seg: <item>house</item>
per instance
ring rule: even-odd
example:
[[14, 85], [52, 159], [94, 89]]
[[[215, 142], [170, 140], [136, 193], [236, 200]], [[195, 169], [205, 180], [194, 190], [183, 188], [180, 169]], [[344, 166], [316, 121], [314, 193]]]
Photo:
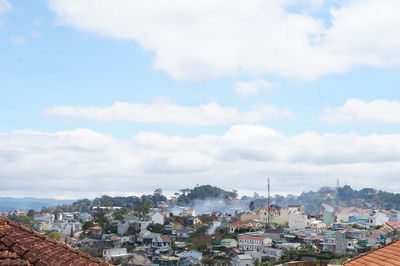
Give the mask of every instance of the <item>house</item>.
[[47, 265], [62, 266], [89, 265], [97, 266], [100, 265], [109, 266], [109, 264], [82, 252], [64, 243], [59, 242], [42, 234], [36, 232], [20, 224], [13, 222], [6, 218], [0, 216], [0, 235], [2, 236], [0, 239], [0, 265]]
[[367, 239], [367, 246], [369, 247], [373, 247], [377, 245], [384, 244], [385, 244], [385, 240], [386, 238], [382, 235], [374, 233], [370, 235], [369, 235]]
[[169, 236], [165, 235], [155, 234], [151, 233], [143, 237], [143, 243], [145, 246], [149, 246], [153, 248], [168, 248], [171, 246], [172, 242]]
[[131, 234], [138, 233], [141, 231], [140, 224], [140, 219], [136, 216], [126, 216], [121, 220], [123, 221], [118, 221], [117, 228], [117, 233], [120, 235]]
[[192, 217], [187, 220], [187, 224], [185, 225], [190, 226], [194, 226], [194, 225], [202, 223], [200, 219], [196, 217]]
[[265, 247], [264, 252], [267, 256], [276, 258], [277, 259], [281, 258], [283, 254], [283, 249], [273, 248], [266, 248]]
[[290, 213], [288, 216], [288, 225], [290, 230], [304, 229], [305, 228], [309, 226], [309, 222], [308, 215], [300, 213]]
[[348, 240], [344, 237], [343, 233], [342, 233], [338, 231], [331, 233], [330, 231], [322, 240], [322, 250], [327, 251], [329, 251], [335, 254], [341, 255], [346, 253]]
[[267, 229], [263, 232], [265, 232], [264, 235], [273, 240], [281, 240], [283, 237], [283, 230], [279, 229]]
[[351, 239], [362, 240], [367, 238], [367, 234], [368, 232], [367, 230], [357, 229], [350, 229], [345, 231], [346, 237], [347, 239]]
[[350, 207], [346, 208], [342, 208], [335, 213], [337, 222], [347, 222], [349, 221], [349, 217], [354, 216], [362, 215], [366, 215], [368, 216], [371, 212], [371, 210], [369, 209], [363, 209], [355, 207]]
[[309, 227], [312, 229], [314, 229], [318, 231], [322, 230], [327, 228], [327, 226], [324, 222], [316, 220], [317, 221], [314, 221], [310, 222]]
[[163, 225], [165, 220], [164, 216], [159, 212], [155, 212], [149, 217], [151, 218], [151, 222], [155, 224], [159, 224]]
[[181, 207], [181, 212], [182, 210], [181, 214], [182, 216], [186, 216], [195, 217], [196, 215], [196, 213], [194, 209], [192, 208], [187, 208], [183, 207], [182, 209]]
[[241, 221], [237, 221], [237, 222], [230, 223], [227, 225], [229, 229], [230, 232], [233, 233], [237, 232], [238, 230], [251, 231], [256, 231], [260, 230], [263, 226], [261, 223], [252, 221], [246, 222]]
[[380, 226], [389, 221], [389, 217], [385, 214], [381, 212], [376, 212], [369, 216], [368, 221], [368, 225], [373, 226]]
[[42, 222], [46, 222], [46, 223], [50, 224], [54, 223], [55, 217], [55, 215], [53, 214], [47, 213], [43, 213], [45, 214], [35, 214], [34, 217], [34, 221]]
[[393, 209], [390, 213], [389, 221], [392, 222], [400, 222], [400, 211], [394, 210]]
[[265, 249], [266, 247], [270, 247], [272, 244], [272, 239], [265, 236], [263, 232], [252, 232], [254, 233], [250, 233], [242, 234], [238, 235], [238, 245], [240, 250], [245, 251], [249, 250], [250, 251], [261, 251]]
[[99, 225], [95, 225], [95, 226], [89, 229], [90, 234], [94, 237], [101, 237], [102, 235], [103, 230], [101, 226]]
[[177, 254], [178, 258], [179, 256], [181, 260], [180, 262], [180, 265], [200, 265], [201, 263], [202, 257], [202, 253], [198, 251], [192, 250], [188, 251], [187, 251]]
[[374, 250], [363, 255], [359, 256], [344, 263], [345, 266], [369, 266], [378, 265], [400, 265], [400, 241], [397, 241], [382, 247]]
[[240, 221], [245, 222], [247, 222], [251, 220], [255, 220], [259, 219], [259, 215], [255, 214], [257, 213], [251, 212], [247, 212], [243, 213], [239, 215], [240, 217]]
[[253, 266], [254, 264], [254, 262], [253, 257], [247, 254], [241, 254], [243, 255], [238, 255], [234, 258], [232, 259], [231, 264], [233, 266]]
[[289, 210], [285, 207], [273, 206], [263, 206], [259, 211], [259, 218], [260, 222], [267, 223], [275, 223], [280, 225], [284, 225], [289, 222], [288, 221]]
[[228, 248], [233, 248], [237, 247], [238, 243], [235, 239], [223, 239], [219, 242], [221, 242], [221, 246]]
[[355, 216], [350, 216], [348, 220], [350, 224], [351, 223], [357, 223], [361, 225], [367, 225], [369, 220], [369, 216], [363, 215], [357, 215]]
[[127, 248], [114, 248], [112, 249], [107, 249], [103, 250], [103, 258], [108, 261], [112, 261], [115, 259], [123, 258], [124, 257], [128, 257], [130, 256], [127, 251]]
[[84, 212], [79, 215], [79, 220], [83, 223], [89, 221], [93, 220], [92, 219], [92, 216], [88, 213]]

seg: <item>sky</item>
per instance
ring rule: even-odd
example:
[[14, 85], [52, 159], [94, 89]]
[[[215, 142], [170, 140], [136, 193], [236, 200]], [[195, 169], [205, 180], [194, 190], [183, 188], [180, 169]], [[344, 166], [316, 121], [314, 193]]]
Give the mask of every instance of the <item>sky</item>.
[[297, 194], [324, 186], [335, 186], [337, 181], [357, 189], [368, 187], [395, 192], [400, 191], [400, 36], [398, 32], [400, 25], [400, 0], [191, 0], [30, 0], [0, 0], [0, 195], [16, 197], [48, 197], [64, 199], [91, 198], [101, 195], [139, 195], [160, 188], [169, 193], [203, 184], [215, 185], [228, 190], [237, 189], [241, 195], [266, 194], [266, 179], [271, 177], [272, 194]]

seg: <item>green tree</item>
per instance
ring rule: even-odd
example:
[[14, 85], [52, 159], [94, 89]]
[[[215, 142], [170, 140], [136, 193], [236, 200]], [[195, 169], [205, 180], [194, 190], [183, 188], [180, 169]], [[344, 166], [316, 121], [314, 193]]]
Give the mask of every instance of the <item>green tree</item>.
[[35, 212], [35, 210], [31, 209], [30, 209], [27, 214], [28, 217], [34, 218]]
[[61, 234], [59, 232], [53, 231], [49, 231], [51, 232], [47, 232], [46, 235], [49, 237], [54, 239], [58, 241], [61, 239]]
[[95, 226], [94, 222], [90, 221], [86, 221], [88, 222], [85, 222], [82, 226], [83, 231], [87, 231]]
[[121, 220], [126, 216], [128, 215], [129, 211], [130, 210], [126, 207], [125, 206], [121, 207], [121, 208], [114, 211], [113, 216], [115, 220]]
[[148, 225], [147, 229], [152, 232], [154, 233], [165, 234], [166, 232], [164, 226], [160, 224], [156, 223], [152, 223]]
[[139, 214], [139, 216], [143, 217], [147, 215], [150, 211], [153, 206], [153, 204], [146, 196], [142, 196], [140, 202], [134, 206], [134, 210]]

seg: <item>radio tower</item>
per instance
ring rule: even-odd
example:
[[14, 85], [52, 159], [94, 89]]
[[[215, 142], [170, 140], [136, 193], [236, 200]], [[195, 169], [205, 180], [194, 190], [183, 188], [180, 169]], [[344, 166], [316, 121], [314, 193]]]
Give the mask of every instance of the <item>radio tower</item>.
[[270, 179], [268, 176], [268, 197], [267, 201], [268, 205], [268, 210], [267, 223], [269, 227], [270, 221]]

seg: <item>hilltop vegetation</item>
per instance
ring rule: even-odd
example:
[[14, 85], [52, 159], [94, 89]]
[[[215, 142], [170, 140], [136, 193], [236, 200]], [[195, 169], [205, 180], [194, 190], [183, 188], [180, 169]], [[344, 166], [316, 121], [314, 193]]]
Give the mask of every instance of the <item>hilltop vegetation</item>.
[[[194, 206], [200, 202], [206, 200], [218, 199], [220, 203], [227, 202], [233, 199], [237, 199], [238, 195], [236, 191], [227, 191], [218, 187], [209, 185], [196, 186], [192, 189], [187, 188], [183, 189], [176, 193], [169, 199], [164, 195], [161, 189], [156, 189], [153, 194], [149, 195], [120, 197], [113, 197], [105, 195], [98, 197], [93, 200], [85, 199], [74, 201], [65, 201], [49, 200], [43, 201], [39, 199], [20, 199], [0, 198], [0, 209], [4, 210], [6, 205], [6, 210], [17, 209], [40, 209], [42, 206], [61, 211], [70, 211], [89, 212], [92, 206], [124, 206], [128, 208], [134, 208], [140, 211], [145, 211], [150, 208], [163, 201], [178, 206]], [[299, 195], [289, 195], [287, 196], [275, 195], [271, 198], [271, 204], [275, 204], [281, 206], [285, 206], [293, 204], [300, 204], [305, 206], [308, 211], [319, 211], [323, 203], [328, 204], [334, 207], [349, 207], [351, 206], [363, 208], [390, 209], [400, 209], [400, 194], [381, 191], [370, 188], [364, 188], [360, 190], [354, 190], [348, 185], [336, 188], [330, 187], [323, 187], [316, 191], [312, 191], [304, 192]], [[267, 199], [255, 193], [252, 197], [244, 196], [240, 198], [239, 204], [253, 210], [259, 209], [261, 207], [267, 205]], [[27, 201], [32, 201], [28, 205]]]
[[[321, 210], [321, 204], [325, 203], [330, 205], [333, 207], [348, 207], [352, 206], [361, 208], [392, 209], [400, 209], [400, 194], [381, 191], [370, 188], [364, 188], [360, 190], [353, 190], [350, 186], [346, 185], [346, 186], [336, 188], [330, 187], [323, 187], [316, 191], [303, 192], [298, 196], [293, 195], [283, 196], [275, 195], [271, 200], [272, 203], [277, 205], [284, 206], [292, 204], [303, 204], [308, 211], [316, 211]], [[264, 197], [255, 197], [252, 204], [255, 209], [267, 204], [267, 199]]]

